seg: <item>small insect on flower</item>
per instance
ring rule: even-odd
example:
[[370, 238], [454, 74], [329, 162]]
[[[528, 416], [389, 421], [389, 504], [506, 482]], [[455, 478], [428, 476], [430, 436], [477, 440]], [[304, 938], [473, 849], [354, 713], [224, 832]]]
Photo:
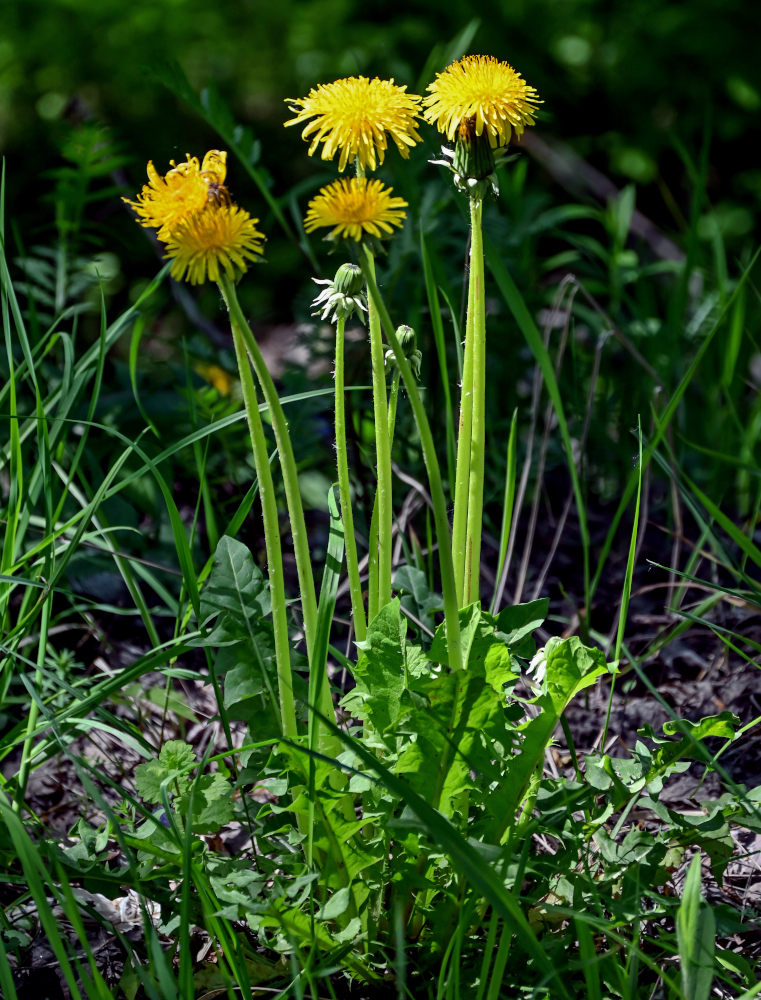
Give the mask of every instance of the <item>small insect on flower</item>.
[[207, 198], [210, 203], [217, 205], [231, 206], [232, 202], [228, 190], [225, 185], [221, 184], [215, 180], [207, 180]]
[[187, 154], [186, 160], [180, 163], [170, 162], [172, 168], [162, 177], [150, 161], [147, 165], [149, 183], [143, 186], [135, 201], [126, 198], [122, 199], [135, 210], [139, 221], [144, 227], [157, 229], [157, 237], [165, 243], [179, 224], [209, 203], [230, 205], [230, 199], [224, 184], [226, 176], [226, 151], [210, 150], [204, 157], [201, 164], [198, 159]]

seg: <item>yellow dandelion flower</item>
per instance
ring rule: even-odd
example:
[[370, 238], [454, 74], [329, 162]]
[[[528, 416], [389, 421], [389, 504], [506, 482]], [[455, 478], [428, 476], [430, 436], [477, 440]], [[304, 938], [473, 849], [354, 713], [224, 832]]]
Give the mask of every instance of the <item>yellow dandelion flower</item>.
[[392, 234], [394, 226], [401, 228], [407, 204], [402, 198], [392, 197], [392, 189], [385, 187], [378, 179], [354, 178], [336, 180], [320, 190], [319, 194], [310, 201], [305, 219], [305, 228], [308, 233], [320, 227], [330, 227], [332, 231], [327, 236], [332, 239], [345, 238], [359, 242], [367, 235], [378, 238]]
[[207, 152], [200, 164], [198, 159], [187, 154], [186, 161], [178, 164], [170, 160], [172, 168], [165, 176], [160, 175], [151, 161], [147, 166], [149, 183], [143, 187], [136, 201], [122, 199], [136, 211], [141, 225], [156, 229], [159, 239], [166, 241], [176, 226], [189, 216], [203, 209], [209, 201], [229, 201], [224, 184], [226, 176], [226, 151], [211, 150]]
[[423, 99], [425, 119], [452, 140], [461, 127], [468, 133], [474, 132], [478, 137], [486, 132], [493, 147], [507, 145], [513, 132], [519, 138], [527, 125], [534, 125], [535, 105], [541, 103], [537, 91], [526, 83], [520, 74], [509, 65], [491, 56], [467, 56], [445, 68], [427, 88], [430, 94]]
[[223, 396], [229, 396], [231, 393], [235, 384], [235, 380], [233, 376], [219, 365], [211, 363], [198, 361], [194, 366], [194, 370], [217, 390], [218, 393]]
[[207, 281], [218, 281], [222, 270], [234, 281], [247, 270], [248, 262], [261, 258], [264, 237], [256, 228], [257, 219], [252, 219], [245, 210], [231, 204], [209, 204], [205, 209], [189, 216], [175, 228], [167, 241], [167, 258], [174, 258], [170, 273], [177, 280], [185, 280], [193, 284], [201, 284]]
[[422, 139], [416, 129], [416, 119], [419, 114], [420, 97], [406, 93], [406, 87], [395, 85], [393, 80], [370, 79], [363, 77], [350, 77], [313, 88], [306, 98], [285, 100], [296, 117], [286, 122], [286, 126], [308, 123], [302, 134], [302, 138], [312, 137], [308, 153], [312, 155], [320, 143], [324, 143], [321, 158], [330, 161], [340, 149], [339, 171], [343, 171], [350, 161], [357, 157], [362, 169], [376, 169], [377, 163], [382, 165], [387, 147], [387, 135], [392, 138], [404, 159], [408, 157], [410, 148]]

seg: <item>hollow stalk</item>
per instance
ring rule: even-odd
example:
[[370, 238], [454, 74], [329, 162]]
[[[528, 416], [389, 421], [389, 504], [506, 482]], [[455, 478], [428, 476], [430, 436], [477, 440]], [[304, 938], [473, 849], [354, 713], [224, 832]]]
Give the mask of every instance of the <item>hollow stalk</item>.
[[226, 279], [220, 281], [220, 288], [229, 311], [236, 357], [258, 481], [264, 528], [268, 573], [270, 586], [280, 709], [281, 729], [285, 737], [296, 739], [298, 735], [293, 691], [282, 555], [277, 507], [268, 451], [259, 409], [255, 383], [242, 328], [249, 329], [239, 307], [233, 284]]
[[[377, 578], [371, 575], [369, 583], [369, 622], [391, 599], [392, 506], [391, 452], [388, 431], [388, 409], [381, 324], [377, 301], [368, 293], [368, 323], [370, 338], [373, 396], [373, 408], [376, 446], [378, 527], [375, 539], [371, 538], [371, 554], [370, 565], [372, 570], [372, 552], [377, 550]], [[365, 247], [362, 268], [369, 292], [370, 282], [377, 288], [374, 257], [371, 251]]]
[[484, 263], [482, 228], [482, 197], [470, 196], [471, 231], [470, 270], [467, 328], [472, 340], [472, 377], [471, 438], [468, 483], [466, 555], [463, 597], [465, 606], [480, 600], [480, 561], [482, 534], [484, 471], [485, 455], [485, 396], [486, 362]]
[[[268, 408], [279, 456], [289, 518], [298, 578], [307, 655], [311, 670], [317, 624], [317, 606], [314, 580], [296, 464], [286, 418], [275, 386], [255, 338], [241, 309], [233, 282], [222, 274], [219, 285], [233, 324], [238, 331], [255, 373]], [[327, 673], [320, 687], [319, 711], [329, 718], [334, 718], [335, 713]]]
[[415, 377], [405, 356], [377, 285], [372, 255], [367, 247], [361, 246], [360, 261], [368, 291], [368, 308], [371, 302], [379, 317], [389, 344], [394, 352], [410, 403], [419, 433], [428, 476], [439, 550], [440, 569], [446, 628], [448, 658], [450, 667], [458, 670], [463, 668], [457, 598], [451, 552], [451, 542], [446, 501], [444, 494], [439, 464], [429, 423], [422, 402]]
[[365, 610], [358, 564], [351, 497], [346, 438], [344, 380], [345, 318], [339, 315], [336, 328], [335, 381], [335, 428], [339, 493], [344, 532], [345, 554], [353, 616], [355, 634], [358, 641], [364, 641], [367, 629]]

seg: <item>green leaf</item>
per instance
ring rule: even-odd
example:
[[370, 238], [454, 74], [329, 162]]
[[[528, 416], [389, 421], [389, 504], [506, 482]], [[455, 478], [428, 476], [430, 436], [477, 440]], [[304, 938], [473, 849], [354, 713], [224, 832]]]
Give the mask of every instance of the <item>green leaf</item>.
[[271, 609], [270, 591], [262, 574], [255, 564], [251, 553], [244, 544], [228, 536], [222, 536], [214, 553], [212, 569], [203, 591], [201, 602], [201, 616], [204, 624], [214, 615], [228, 611], [236, 621], [246, 622], [253, 618], [267, 617]]
[[531, 928], [519, 902], [505, 885], [503, 873], [485, 863], [482, 857], [446, 817], [432, 807], [403, 780], [393, 774], [358, 741], [354, 741], [348, 734], [331, 725], [342, 742], [360, 757], [368, 771], [374, 771], [390, 794], [398, 799], [402, 799], [425, 827], [430, 842], [446, 853], [456, 871], [460, 872], [513, 930], [520, 945], [535, 963], [538, 973], [552, 982], [553, 996], [569, 998], [569, 993], [557, 969]]
[[584, 646], [578, 636], [572, 636], [566, 639], [550, 640], [545, 649], [544, 663], [545, 669], [544, 686], [558, 717], [576, 694], [592, 684], [601, 676], [609, 672], [607, 662], [601, 650]]
[[136, 793], [149, 802], [158, 802], [162, 799], [160, 789], [162, 782], [171, 774], [156, 760], [138, 764], [135, 774]]
[[494, 842], [502, 840], [525, 796], [533, 774], [541, 767], [545, 752], [552, 739], [553, 733], [562, 713], [574, 696], [609, 670], [602, 651], [584, 646], [577, 636], [564, 639], [552, 638], [533, 662], [544, 692], [533, 702], [540, 709], [539, 714], [527, 722], [522, 729], [523, 740], [518, 754], [513, 756], [506, 768], [505, 778], [489, 794], [486, 805], [493, 818], [487, 833], [487, 839]]
[[405, 685], [405, 649], [406, 621], [401, 614], [399, 598], [395, 598], [381, 610], [368, 627], [366, 639], [358, 644], [361, 654], [354, 671], [356, 686], [341, 702], [348, 711], [371, 723], [380, 735], [394, 728], [401, 714], [401, 700]]
[[[230, 718], [248, 722], [252, 738], [259, 740], [277, 739], [282, 733], [281, 723], [276, 701], [272, 697], [273, 689], [265, 683], [261, 671], [252, 666], [252, 658], [246, 662], [239, 663], [226, 673], [224, 685], [224, 703]], [[236, 648], [240, 657], [246, 647], [245, 643]]]
[[638, 731], [639, 735], [649, 738], [659, 746], [653, 756], [659, 772], [667, 773], [674, 763], [682, 758], [704, 760], [709, 756], [707, 750], [701, 745], [703, 740], [711, 736], [731, 740], [735, 738], [736, 727], [740, 725], [740, 719], [727, 710], [714, 716], [703, 717], [698, 723], [692, 723], [686, 720], [670, 720], [663, 725], [663, 731], [669, 735], [680, 733], [683, 737], [678, 740], [667, 739], [657, 736], [650, 725], [646, 724]]
[[402, 608], [410, 613], [432, 632], [435, 626], [434, 613], [441, 610], [443, 606], [443, 599], [440, 594], [430, 591], [426, 573], [415, 567], [406, 565], [399, 568], [394, 574], [393, 583], [394, 590], [400, 593]]
[[[470, 656], [471, 647], [479, 629], [490, 616], [481, 612], [478, 604], [473, 604], [459, 611], [461, 660], [463, 664], [468, 664]], [[442, 622], [436, 630], [429, 652], [429, 656], [432, 661], [450, 667], [447, 649], [447, 639], [446, 622]]]
[[196, 763], [196, 757], [193, 748], [182, 740], [170, 740], [165, 743], [160, 752], [158, 759], [142, 763], [136, 768], [135, 777], [137, 793], [145, 800], [151, 802], [160, 802], [162, 798], [161, 786], [185, 775]]
[[519, 672], [507, 646], [500, 639], [489, 644], [483, 660], [483, 665], [486, 681], [498, 694], [504, 695], [506, 685], [514, 686], [518, 679]]
[[[177, 804], [179, 810], [196, 834], [211, 834], [216, 833], [233, 819], [232, 796], [232, 788], [230, 782], [220, 773], [202, 775], [193, 782], [192, 789], [182, 795]], [[187, 814], [192, 804], [192, 814]]]
[[181, 771], [192, 767], [196, 761], [196, 756], [192, 746], [181, 740], [169, 740], [163, 746], [159, 754], [159, 763], [168, 770], [172, 770]]
[[525, 655], [518, 648], [522, 641], [542, 625], [547, 616], [549, 605], [549, 598], [544, 598], [504, 608], [497, 617], [497, 626], [499, 631], [504, 634], [504, 640], [513, 650], [518, 655]]
[[349, 907], [351, 900], [351, 892], [348, 886], [340, 889], [331, 896], [317, 914], [318, 919], [325, 920], [332, 920], [341, 916]]
[[735, 730], [740, 724], [740, 719], [728, 710], [716, 715], [701, 718], [698, 723], [693, 723], [686, 720], [670, 720], [663, 724], [663, 732], [668, 735], [684, 735], [686, 739], [703, 740], [711, 736], [733, 740], [735, 736]]
[[[481, 673], [469, 669], [464, 677], [460, 671], [442, 674], [416, 686], [416, 692], [424, 694], [427, 704], [411, 710], [400, 723], [399, 731], [413, 738], [399, 756], [394, 773], [405, 774], [412, 787], [429, 802], [434, 802], [438, 791], [438, 806], [446, 814], [451, 816], [458, 807], [457, 798], [465, 790], [475, 787], [485, 789], [504, 778], [504, 763], [509, 760], [517, 745], [517, 731], [500, 685], [492, 687]], [[449, 751], [451, 759], [445, 774], [439, 778], [440, 788], [432, 777], [432, 763], [443, 761]]]

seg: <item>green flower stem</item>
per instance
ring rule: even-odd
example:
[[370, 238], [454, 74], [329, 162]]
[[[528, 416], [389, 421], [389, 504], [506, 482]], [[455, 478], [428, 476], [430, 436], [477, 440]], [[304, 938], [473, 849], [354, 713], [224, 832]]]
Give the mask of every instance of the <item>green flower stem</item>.
[[[372, 580], [377, 581], [379, 569], [378, 540], [379, 505], [377, 493], [373, 503], [369, 536], [368, 576]], [[388, 428], [389, 446], [390, 452], [393, 447], [396, 413], [400, 376], [398, 369], [396, 369], [390, 390], [388, 408]], [[381, 609], [377, 608], [375, 614]]]
[[241, 310], [233, 282], [227, 276], [221, 275], [219, 285], [232, 319], [238, 326], [268, 408], [275, 437], [283, 478], [300, 590], [304, 630], [308, 658], [311, 663], [317, 616], [316, 594], [306, 528], [298, 481], [298, 474], [286, 418], [274, 383], [265, 363], [259, 347]]
[[457, 592], [458, 606], [463, 607], [467, 605], [465, 591], [467, 543], [468, 504], [471, 451], [473, 386], [473, 346], [472, 323], [473, 313], [471, 306], [473, 291], [473, 276], [471, 271], [469, 280], [468, 301], [461, 391], [454, 493], [454, 503], [452, 541], [452, 554]]
[[[391, 452], [388, 431], [388, 412], [381, 324], [377, 303], [368, 295], [368, 321], [371, 351], [374, 419], [376, 444], [378, 521], [377, 541], [371, 537], [371, 554], [376, 545], [378, 562], [377, 583], [370, 576], [369, 621], [391, 600], [392, 495], [391, 464]], [[368, 288], [371, 281], [376, 288], [374, 259], [371, 250], [364, 248], [364, 260], [362, 268]]]
[[378, 568], [379, 564], [378, 541], [378, 499], [376, 494], [373, 503], [368, 539], [368, 621], [372, 621], [379, 611], [378, 601]]
[[430, 426], [419, 393], [416, 380], [400, 345], [388, 312], [381, 298], [375, 277], [374, 262], [371, 253], [364, 245], [361, 249], [360, 260], [368, 291], [368, 305], [372, 304], [381, 320], [389, 344], [393, 350], [410, 402], [418, 429], [429, 480], [429, 485], [438, 540], [441, 579], [446, 625], [448, 658], [450, 667], [456, 670], [463, 669], [457, 598], [451, 552], [448, 517], [440, 470]]
[[485, 403], [486, 357], [484, 265], [482, 229], [482, 201], [480, 197], [470, 196], [471, 232], [470, 272], [468, 309], [469, 317], [469, 329], [472, 340], [472, 391], [471, 444], [469, 470], [465, 580], [463, 590], [465, 606], [480, 600], [480, 561], [482, 533], [485, 445]]
[[398, 368], [395, 367], [389, 394], [388, 413], [388, 432], [390, 447], [393, 448], [393, 446], [398, 398], [401, 376]]
[[365, 641], [367, 626], [358, 564], [351, 498], [346, 438], [344, 378], [345, 317], [338, 317], [336, 329], [335, 377], [335, 428], [340, 505], [344, 528], [344, 543], [355, 634], [357, 641]]
[[[219, 284], [232, 319], [237, 325], [269, 410], [281, 465], [297, 571], [308, 660], [311, 668], [317, 624], [317, 607], [315, 587], [296, 464], [286, 418], [275, 386], [259, 347], [241, 310], [233, 282], [222, 274]], [[320, 687], [319, 711], [328, 718], [335, 718], [335, 713], [327, 671]]]
[[282, 556], [277, 507], [267, 446], [259, 410], [255, 384], [247, 351], [243, 329], [248, 327], [237, 303], [232, 283], [225, 278], [218, 283], [229, 310], [235, 350], [252, 446], [262, 508], [269, 579], [270, 585], [282, 732], [285, 737], [296, 740], [298, 736], [293, 690]]

